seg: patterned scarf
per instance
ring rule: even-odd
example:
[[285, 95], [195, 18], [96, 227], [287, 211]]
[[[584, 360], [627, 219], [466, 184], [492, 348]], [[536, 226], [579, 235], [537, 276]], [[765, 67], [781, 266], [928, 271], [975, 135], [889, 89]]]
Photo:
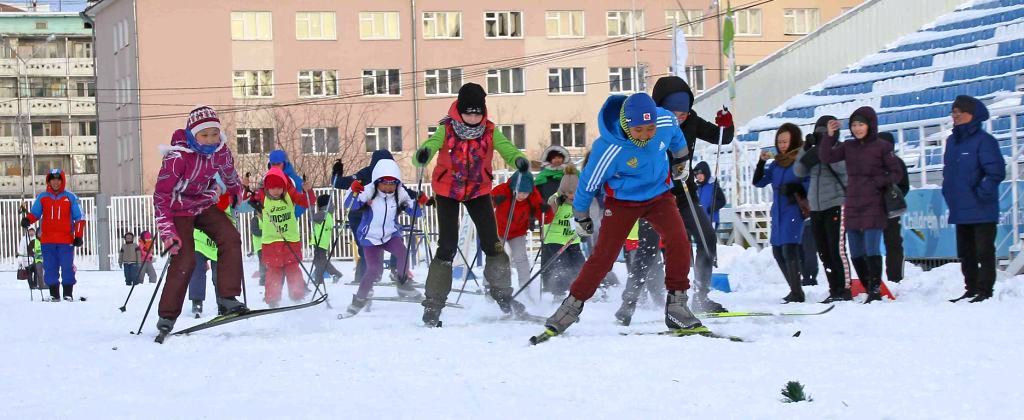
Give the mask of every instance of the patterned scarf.
[[470, 126], [460, 121], [453, 119], [450, 117], [446, 117], [440, 121], [440, 125], [450, 122], [458, 138], [465, 140], [477, 139], [481, 138], [486, 128], [486, 123], [483, 121], [479, 124], [475, 126]]
[[799, 151], [799, 148], [795, 148], [792, 150], [790, 150], [784, 153], [778, 153], [774, 158], [776, 163], [783, 167], [787, 167], [791, 166], [794, 162]]
[[650, 140], [640, 140], [633, 138], [630, 132], [623, 107], [620, 111], [619, 119], [620, 125], [625, 135], [632, 143], [641, 148], [644, 148]]

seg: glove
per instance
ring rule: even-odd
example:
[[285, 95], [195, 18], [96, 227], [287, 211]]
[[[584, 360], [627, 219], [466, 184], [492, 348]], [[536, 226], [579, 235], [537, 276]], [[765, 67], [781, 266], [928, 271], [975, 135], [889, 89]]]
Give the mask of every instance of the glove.
[[673, 179], [684, 181], [688, 178], [687, 166], [685, 162], [679, 162], [671, 166], [673, 167], [671, 169]]
[[499, 206], [502, 203], [507, 200], [507, 197], [502, 195], [493, 195], [492, 197], [492, 201], [495, 207]]
[[333, 165], [331, 174], [332, 178], [332, 181], [342, 176], [344, 167], [340, 159], [337, 159]]
[[252, 199], [250, 200], [249, 201], [249, 205], [257, 212], [258, 212], [262, 213], [263, 209], [263, 204], [260, 200]]
[[434, 196], [432, 196], [428, 198], [424, 204], [424, 205], [428, 207], [433, 206], [436, 204]]
[[28, 217], [23, 217], [20, 223], [22, 228], [26, 228], [27, 229], [32, 223]]
[[542, 213], [546, 213], [552, 210], [551, 206], [546, 203], [542, 203], [540, 206], [540, 209]]
[[426, 193], [420, 192], [418, 197], [417, 200], [420, 206], [425, 206], [429, 200], [429, 198]]
[[83, 244], [83, 239], [80, 237], [75, 237], [73, 241], [73, 246], [76, 247], [81, 247]]
[[576, 224], [575, 229], [578, 235], [582, 238], [586, 238], [592, 236], [594, 232], [594, 224], [592, 220], [588, 215], [582, 219], [574, 217]]
[[354, 180], [350, 186], [349, 191], [356, 194], [361, 194], [364, 190], [365, 189], [361, 182], [357, 180]]
[[731, 114], [727, 108], [723, 107], [723, 109], [717, 112], [715, 120], [717, 126], [722, 127], [733, 127], [733, 119]]
[[425, 147], [421, 147], [421, 148], [417, 150], [415, 157], [416, 161], [421, 165], [426, 165], [430, 157], [430, 153], [429, 149]]
[[530, 167], [530, 163], [527, 159], [522, 157], [518, 157], [515, 161], [515, 166], [519, 172], [525, 172], [529, 171]]
[[179, 238], [176, 236], [172, 238], [167, 238], [162, 241], [165, 251], [172, 256], [177, 254], [180, 249], [181, 242]]
[[531, 231], [531, 232], [536, 230], [537, 228], [537, 222], [536, 220], [531, 218], [528, 225], [528, 230]]

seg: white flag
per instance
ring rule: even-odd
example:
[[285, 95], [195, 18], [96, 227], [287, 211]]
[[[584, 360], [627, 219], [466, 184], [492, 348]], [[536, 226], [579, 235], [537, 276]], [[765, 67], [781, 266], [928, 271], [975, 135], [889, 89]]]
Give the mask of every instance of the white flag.
[[672, 63], [674, 74], [689, 83], [687, 75], [686, 66], [688, 54], [688, 48], [686, 42], [686, 38], [684, 34], [683, 27], [677, 25], [673, 34], [673, 58]]

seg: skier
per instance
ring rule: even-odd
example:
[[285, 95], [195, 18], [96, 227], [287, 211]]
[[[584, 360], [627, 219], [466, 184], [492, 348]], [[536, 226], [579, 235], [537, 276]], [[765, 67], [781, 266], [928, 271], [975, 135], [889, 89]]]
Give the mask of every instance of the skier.
[[152, 233], [147, 230], [145, 230], [140, 233], [139, 238], [141, 261], [142, 266], [140, 272], [139, 278], [137, 280], [141, 283], [144, 278], [148, 278], [149, 283], [155, 283], [157, 280], [157, 275], [153, 263], [153, 254], [154, 241]]
[[131, 232], [126, 232], [123, 236], [124, 242], [121, 247], [118, 254], [118, 263], [123, 272], [126, 285], [130, 286], [141, 283], [138, 277], [139, 271], [138, 271], [141, 259], [141, 251], [138, 245], [134, 241], [134, 234]]
[[[601, 238], [570, 288], [570, 294], [546, 322], [548, 336], [560, 334], [579, 319], [585, 301], [593, 296], [601, 280], [611, 268], [631, 227], [640, 217], [648, 220], [662, 237], [673, 238], [666, 243], [666, 286], [668, 290], [665, 323], [672, 329], [695, 329], [703, 326], [687, 307], [687, 298], [690, 245], [683, 222], [670, 190], [671, 178], [685, 175], [685, 164], [682, 159], [688, 152], [686, 141], [675, 117], [671, 112], [657, 107], [651, 97], [644, 93], [637, 93], [628, 97], [617, 95], [609, 96], [602, 108], [598, 118], [601, 135], [594, 143], [592, 154], [583, 171], [573, 202], [574, 214], [578, 232], [585, 237], [593, 233], [593, 222], [589, 214], [590, 205], [596, 191], [603, 189], [607, 193], [605, 215], [601, 230]], [[676, 161], [670, 163], [666, 151], [670, 152]]]
[[[782, 299], [784, 303], [805, 302], [805, 295], [801, 286], [801, 242], [803, 227], [803, 217], [798, 200], [806, 200], [807, 178], [795, 175], [793, 168], [798, 152], [802, 145], [802, 135], [798, 126], [787, 122], [776, 131], [775, 146], [777, 153], [773, 156], [768, 150], [762, 150], [752, 180], [755, 187], [761, 188], [772, 185], [773, 197], [771, 212], [771, 235], [770, 240], [774, 257], [791, 291]], [[766, 167], [767, 160], [773, 160], [772, 164]]]
[[267, 270], [266, 275], [264, 300], [272, 308], [277, 308], [280, 302], [283, 283], [287, 280], [289, 296], [292, 301], [299, 301], [304, 298], [307, 290], [303, 278], [303, 273], [300, 267], [302, 255], [301, 236], [297, 219], [297, 207], [307, 207], [315, 198], [312, 190], [308, 185], [303, 193], [298, 192], [282, 170], [278, 167], [271, 167], [263, 179], [263, 186], [249, 202], [252, 207], [261, 213], [262, 251]]
[[337, 283], [343, 274], [330, 262], [330, 254], [335, 243], [334, 236], [334, 229], [335, 221], [334, 217], [335, 207], [330, 195], [325, 194], [317, 197], [317, 210], [311, 218], [313, 223], [312, 242], [314, 247], [313, 272], [313, 281], [322, 284], [325, 272], [332, 276], [333, 283]]
[[[217, 290], [218, 312], [223, 315], [244, 313], [249, 310], [236, 297], [241, 294], [242, 266], [241, 237], [229, 217], [215, 205], [223, 193], [238, 198], [242, 193], [242, 186], [234, 167], [234, 161], [215, 110], [206, 106], [199, 106], [191, 111], [184, 129], [177, 129], [172, 136], [170, 147], [163, 148], [164, 156], [154, 192], [155, 221], [165, 249], [171, 254], [166, 276], [167, 282], [160, 298], [158, 329], [165, 334], [171, 331], [177, 318], [180, 314], [190, 278], [196, 265], [193, 232], [197, 228], [211, 237], [218, 247]], [[214, 176], [219, 176], [225, 188], [221, 188]]]
[[535, 178], [534, 183], [543, 200], [546, 202], [552, 195], [558, 191], [561, 179], [567, 166], [571, 165], [568, 163], [569, 153], [563, 146], [553, 145], [545, 149], [541, 156], [542, 168]]
[[485, 99], [486, 94], [480, 84], [468, 83], [460, 88], [457, 100], [453, 102], [446, 117], [440, 121], [437, 131], [416, 153], [414, 163], [422, 169], [437, 153], [438, 161], [433, 171], [432, 184], [436, 202], [439, 230], [438, 247], [429, 266], [422, 321], [429, 327], [440, 326], [439, 318], [452, 285], [452, 262], [455, 256], [458, 239], [459, 204], [464, 205], [475, 225], [481, 247], [486, 256], [484, 273], [485, 281], [489, 284], [491, 295], [504, 313], [520, 316], [525, 314], [525, 306], [512, 298], [510, 263], [498, 236], [490, 195], [492, 182], [491, 164], [493, 154], [496, 150], [509, 166], [515, 166], [519, 172], [528, 172], [530, 164], [525, 157], [495, 126], [488, 118]]
[[78, 198], [75, 194], [65, 190], [66, 182], [66, 175], [61, 169], [55, 168], [50, 170], [46, 178], [47, 190], [38, 194], [30, 210], [21, 220], [21, 227], [27, 228], [39, 220], [41, 235], [40, 240], [43, 257], [44, 279], [49, 289], [51, 301], [58, 303], [61, 299], [60, 287], [63, 286], [63, 299], [69, 301], [73, 301], [73, 287], [76, 283], [74, 268], [74, 247], [82, 247], [85, 224]]
[[[287, 177], [288, 181], [295, 190], [300, 192], [305, 191], [304, 184], [304, 180], [298, 175], [289, 159], [287, 153], [283, 150], [277, 149], [270, 152], [268, 156], [268, 170], [275, 167], [280, 168]], [[297, 218], [302, 216], [307, 208], [299, 206], [295, 208]]]
[[[402, 186], [400, 169], [395, 161], [390, 159], [382, 159], [377, 162], [372, 173], [372, 181], [358, 196], [350, 197], [353, 202], [351, 208], [363, 212], [355, 239], [362, 245], [366, 261], [366, 269], [360, 279], [359, 287], [346, 311], [348, 316], [355, 316], [366, 306], [372, 293], [373, 284], [383, 273], [383, 255], [385, 251], [395, 256], [398, 263], [397, 271], [404, 272], [408, 263], [407, 250], [403, 240], [398, 218], [403, 211], [415, 218], [423, 215], [423, 206], [428, 198], [421, 194], [417, 199], [413, 199]], [[396, 286], [398, 295], [405, 298], [422, 298], [421, 293], [410, 284], [398, 282]]]
[[[524, 286], [530, 279], [530, 262], [527, 252], [527, 240], [526, 235], [532, 224], [532, 220], [545, 221], [550, 221], [552, 217], [551, 207], [541, 199], [541, 195], [534, 187], [533, 176], [528, 172], [517, 172], [510, 177], [508, 181], [499, 185], [492, 190], [491, 197], [494, 204], [497, 230], [505, 242], [513, 264], [516, 269], [520, 288]], [[510, 210], [513, 214], [509, 219]]]
[[44, 280], [41, 245], [36, 229], [29, 228], [25, 237], [20, 238], [16, 254], [18, 258], [18, 268], [27, 270], [28, 274], [27, 279], [30, 289], [42, 289], [46, 288]]
[[[696, 257], [693, 261], [694, 279], [694, 296], [692, 300], [693, 310], [697, 312], [725, 312], [726, 308], [709, 298], [711, 277], [716, 258], [717, 241], [715, 237], [713, 224], [704, 211], [700, 211], [696, 185], [692, 178], [684, 181], [674, 182], [673, 192], [676, 196], [677, 206], [681, 214], [691, 241], [697, 245]], [[692, 90], [684, 80], [676, 76], [667, 76], [659, 79], [654, 86], [652, 95], [658, 106], [671, 111], [676, 117], [685, 136], [689, 150], [694, 150], [697, 139], [713, 144], [730, 144], [733, 138], [734, 130], [731, 114], [726, 110], [719, 111], [716, 116], [714, 125], [701, 118], [692, 109], [694, 98]]]
[[720, 210], [727, 205], [726, 198], [724, 192], [718, 184], [718, 180], [714, 178], [710, 172], [710, 167], [707, 162], [701, 160], [694, 168], [692, 172], [696, 186], [696, 194], [703, 209], [710, 218], [713, 225], [714, 230], [717, 231], [720, 219]]
[[[898, 283], [903, 280], [904, 262], [904, 253], [902, 233], [901, 217], [894, 217], [888, 219], [885, 229], [883, 231], [883, 242], [885, 246], [886, 254], [885, 259], [886, 277], [889, 281]], [[905, 197], [910, 191], [909, 175], [906, 164], [903, 160], [897, 156], [898, 163], [902, 170], [903, 178], [896, 184], [899, 189], [901, 194]], [[895, 145], [895, 140], [891, 132], [879, 132], [878, 138], [891, 144]]]
[[[556, 301], [561, 301], [566, 298], [571, 282], [582, 267], [585, 260], [580, 244], [580, 239], [575, 233], [572, 223], [573, 212], [572, 205], [579, 182], [579, 174], [577, 169], [570, 165], [565, 167], [557, 191], [548, 198], [548, 205], [555, 209], [553, 217], [549, 217], [543, 244], [541, 249], [542, 253], [541, 257], [542, 261], [556, 260], [548, 270], [543, 271], [541, 275], [544, 288], [551, 293]], [[567, 244], [569, 244], [560, 256], [555, 254]]]

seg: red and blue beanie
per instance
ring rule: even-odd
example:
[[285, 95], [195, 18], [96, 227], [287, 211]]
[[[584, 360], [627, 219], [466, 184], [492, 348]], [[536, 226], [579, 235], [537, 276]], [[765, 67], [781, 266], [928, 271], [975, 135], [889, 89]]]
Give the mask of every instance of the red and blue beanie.
[[209, 128], [221, 128], [221, 123], [215, 111], [210, 106], [198, 106], [190, 112], [187, 122], [187, 130], [194, 136], [204, 129]]
[[657, 114], [657, 106], [654, 101], [648, 94], [641, 92], [629, 96], [623, 103], [621, 115], [627, 128], [631, 128], [644, 125], [656, 124]]

